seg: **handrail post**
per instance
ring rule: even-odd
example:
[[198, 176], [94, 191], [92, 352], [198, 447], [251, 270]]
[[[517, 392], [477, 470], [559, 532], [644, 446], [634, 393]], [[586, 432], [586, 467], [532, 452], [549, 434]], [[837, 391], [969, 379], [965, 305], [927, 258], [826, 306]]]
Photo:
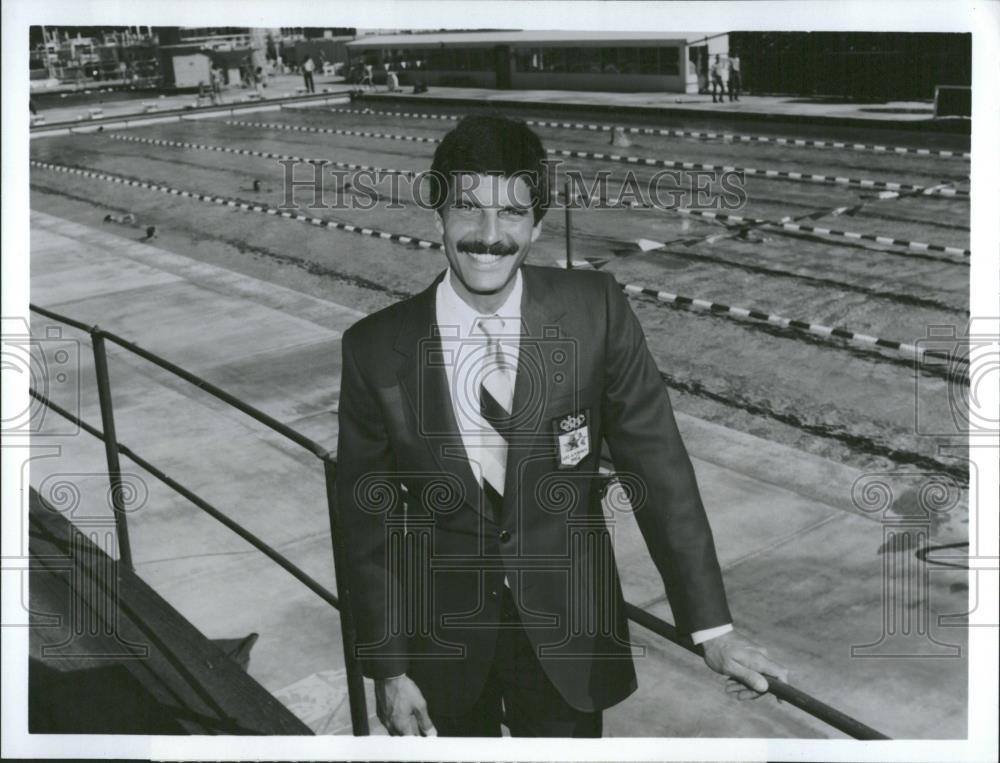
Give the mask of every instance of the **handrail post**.
[[100, 409], [111, 492], [111, 499], [118, 543], [120, 560], [130, 570], [134, 570], [123, 496], [118, 444], [115, 427], [104, 336], [96, 325], [91, 331]]
[[333, 554], [346, 674], [349, 705], [354, 736], [369, 736], [368, 716], [363, 676], [356, 654], [356, 631], [344, 557], [346, 553], [338, 515], [336, 496], [336, 464], [330, 457], [323, 458]]
[[570, 204], [571, 184], [568, 179], [565, 184], [565, 237], [566, 259], [566, 269], [569, 270], [573, 268], [572, 251], [572, 230]]

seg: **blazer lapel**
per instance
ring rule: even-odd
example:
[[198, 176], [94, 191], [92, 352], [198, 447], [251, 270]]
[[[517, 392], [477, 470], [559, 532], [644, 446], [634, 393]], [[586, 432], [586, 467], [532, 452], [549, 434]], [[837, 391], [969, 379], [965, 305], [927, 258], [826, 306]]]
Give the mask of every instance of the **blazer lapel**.
[[508, 453], [504, 494], [504, 516], [510, 516], [510, 512], [516, 504], [518, 464], [511, 457], [512, 452], [521, 455], [536, 441], [539, 429], [544, 430], [548, 422], [540, 420], [544, 411], [553, 369], [545, 345], [547, 339], [557, 339], [562, 335], [558, 321], [564, 315], [566, 308], [558, 293], [552, 289], [545, 271], [552, 269], [526, 265], [522, 267], [523, 286], [521, 308], [521, 337], [518, 356], [518, 368], [512, 405], [514, 433]]
[[489, 511], [483, 504], [481, 487], [471, 468], [455, 416], [443, 361], [443, 348], [436, 322], [436, 290], [446, 271], [438, 275], [432, 284], [413, 299], [404, 317], [395, 345], [395, 350], [407, 358], [397, 375], [411, 408], [414, 426], [420, 439], [424, 441], [442, 473], [457, 477], [462, 486], [466, 503], [488, 520], [493, 521]]

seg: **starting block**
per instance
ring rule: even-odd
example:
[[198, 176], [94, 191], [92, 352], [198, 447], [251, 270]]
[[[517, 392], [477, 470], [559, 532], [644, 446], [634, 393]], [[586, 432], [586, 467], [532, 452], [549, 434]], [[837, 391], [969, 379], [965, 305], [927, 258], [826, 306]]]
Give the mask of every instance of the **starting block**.
[[159, 106], [157, 102], [143, 101], [142, 104], [142, 109], [144, 113], [147, 113], [159, 110]]
[[88, 114], [90, 119], [93, 119], [103, 117], [103, 109], [100, 107], [93, 107], [88, 109]]

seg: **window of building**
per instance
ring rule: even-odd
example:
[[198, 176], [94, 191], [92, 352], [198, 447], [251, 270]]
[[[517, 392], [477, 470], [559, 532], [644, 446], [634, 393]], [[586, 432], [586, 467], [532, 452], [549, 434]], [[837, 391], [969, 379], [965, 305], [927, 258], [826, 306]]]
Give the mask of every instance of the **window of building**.
[[638, 48], [639, 64], [639, 73], [646, 75], [655, 75], [659, 74], [659, 60], [658, 49], [653, 47]]
[[618, 55], [619, 49], [615, 48], [600, 48], [601, 69], [602, 73], [609, 74], [617, 74], [621, 71], [618, 66]]
[[535, 66], [534, 62], [537, 54], [534, 49], [524, 48], [516, 48], [513, 52], [515, 64], [515, 70], [518, 72], [530, 72], [535, 70]]
[[469, 66], [472, 71], [486, 71], [491, 68], [490, 64], [492, 61], [492, 50], [481, 48], [475, 48], [469, 50]]
[[596, 74], [601, 72], [601, 49], [593, 47], [584, 47], [578, 49], [580, 57], [581, 73]]
[[622, 48], [618, 50], [618, 66], [620, 73], [631, 75], [637, 74], [639, 69], [638, 62], [639, 55], [637, 48]]
[[660, 54], [659, 58], [660, 62], [660, 73], [664, 75], [679, 75], [680, 71], [679, 66], [679, 48], [675, 47], [663, 47], [659, 49]]
[[450, 50], [442, 48], [428, 50], [426, 67], [430, 70], [440, 71], [441, 70], [447, 70], [450, 57]]
[[543, 70], [547, 72], [558, 73], [565, 73], [567, 64], [566, 49], [562, 48], [549, 48], [544, 50], [544, 61]]

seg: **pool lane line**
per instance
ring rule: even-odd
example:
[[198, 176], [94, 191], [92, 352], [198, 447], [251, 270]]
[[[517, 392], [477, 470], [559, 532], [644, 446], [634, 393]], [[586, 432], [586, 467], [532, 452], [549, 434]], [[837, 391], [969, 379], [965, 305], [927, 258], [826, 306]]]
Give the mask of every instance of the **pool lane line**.
[[[971, 251], [963, 248], [905, 240], [881, 235], [838, 230], [819, 226], [804, 225], [796, 222], [782, 220], [776, 221], [702, 210], [695, 210], [687, 208], [676, 208], [669, 210], [677, 214], [739, 225], [745, 227], [779, 228], [783, 230], [823, 236], [838, 237], [850, 240], [869, 241], [888, 246], [902, 247], [917, 252], [934, 252], [963, 257], [971, 257]], [[956, 264], [966, 264], [965, 261], [942, 260], [942, 262], [956, 262]]]
[[[197, 144], [180, 141], [147, 138], [111, 133], [107, 137], [123, 141], [179, 148], [217, 151], [270, 158], [289, 159], [305, 162], [324, 163], [345, 168], [369, 170], [380, 173], [401, 175], [413, 178], [417, 173], [410, 171], [310, 158], [213, 145]], [[758, 228], [760, 224], [751, 224], [738, 229], [696, 238], [665, 242], [662, 246], [678, 244], [690, 247], [698, 243], [714, 243], [718, 240], [740, 236], [743, 232]], [[903, 294], [881, 293], [875, 296], [907, 304], [915, 304], [933, 309], [967, 313], [935, 301]], [[794, 221], [852, 212], [864, 207], [862, 203], [851, 207], [842, 207], [831, 210], [814, 211], [796, 218], [787, 218]], [[760, 269], [761, 274], [809, 280], [813, 277], [792, 271]], [[856, 285], [836, 281], [838, 288], [857, 291]], [[731, 267], [745, 267], [727, 260], [715, 260]], [[632, 242], [618, 241], [619, 245]]]
[[[704, 132], [634, 126], [621, 126], [626, 133], [672, 137], [727, 140], [737, 142], [771, 143], [776, 145], [843, 149], [907, 155], [970, 159], [972, 155], [968, 152], [939, 149], [928, 149], [837, 141], [789, 138], [708, 131]], [[369, 109], [330, 108], [329, 112], [453, 121], [458, 121], [463, 115], [433, 114], [429, 113], [384, 111]], [[604, 124], [525, 119], [524, 123], [531, 126], [602, 132], [611, 132], [617, 126]]]
[[[705, 311], [716, 316], [725, 317], [741, 322], [748, 321], [767, 324], [794, 333], [807, 333], [839, 344], [843, 342], [874, 351], [879, 349], [894, 351], [922, 363], [929, 358], [960, 365], [969, 365], [969, 359], [951, 353], [925, 349], [914, 344], [872, 336], [840, 327], [830, 327], [817, 322], [793, 319], [751, 308], [744, 308], [676, 294], [636, 284], [625, 284], [616, 281], [626, 294], [652, 297], [660, 302], [695, 311]], [[30, 166], [158, 192], [315, 225], [435, 251], [443, 250], [443, 244], [416, 237], [305, 215], [258, 203], [246, 202], [239, 199], [196, 192], [118, 175], [34, 160], [29, 161]]]
[[306, 163], [315, 163], [353, 170], [373, 171], [378, 173], [405, 176], [413, 179], [418, 173], [414, 171], [383, 168], [368, 165], [292, 155], [242, 148], [235, 148], [219, 145], [194, 143], [164, 139], [143, 138], [137, 136], [114, 133], [110, 133], [105, 136], [114, 140], [170, 147], [201, 150], [283, 160], [288, 160]]
[[[852, 178], [782, 170], [774, 170], [726, 165], [714, 165], [695, 162], [683, 162], [611, 153], [552, 148], [547, 148], [546, 153], [550, 155], [591, 160], [608, 161], [636, 166], [657, 167], [672, 169], [733, 172], [760, 178], [833, 185], [839, 185], [906, 191], [924, 190], [926, 186], [868, 179]], [[382, 139], [431, 144], [439, 143], [441, 138], [407, 135], [341, 128], [318, 127], [294, 124], [257, 122], [227, 119], [221, 121], [227, 125], [245, 127]], [[932, 195], [968, 199], [970, 192], [949, 188]]]
[[[918, 252], [937, 252], [950, 255], [970, 257], [971, 251], [963, 248], [929, 243], [910, 241], [882, 235], [845, 231], [816, 226], [803, 225], [791, 220], [770, 221], [760, 218], [753, 218], [678, 207], [668, 209], [677, 214], [734, 223], [747, 229], [759, 227], [777, 227], [785, 230], [854, 240], [871, 241], [880, 244], [906, 248]], [[316, 163], [326, 160], [221, 146], [121, 135], [110, 133], [107, 137], [124, 141], [263, 157]], [[414, 178], [418, 172], [331, 161], [325, 161], [332, 166], [401, 175]], [[835, 216], [858, 209], [864, 205], [855, 205], [851, 207], [840, 207], [830, 211], [828, 215]], [[654, 205], [624, 205], [620, 208], [635, 209], [660, 209]], [[918, 195], [930, 189], [919, 188], [909, 193]], [[811, 213], [802, 217], [806, 220], [817, 213]]]

